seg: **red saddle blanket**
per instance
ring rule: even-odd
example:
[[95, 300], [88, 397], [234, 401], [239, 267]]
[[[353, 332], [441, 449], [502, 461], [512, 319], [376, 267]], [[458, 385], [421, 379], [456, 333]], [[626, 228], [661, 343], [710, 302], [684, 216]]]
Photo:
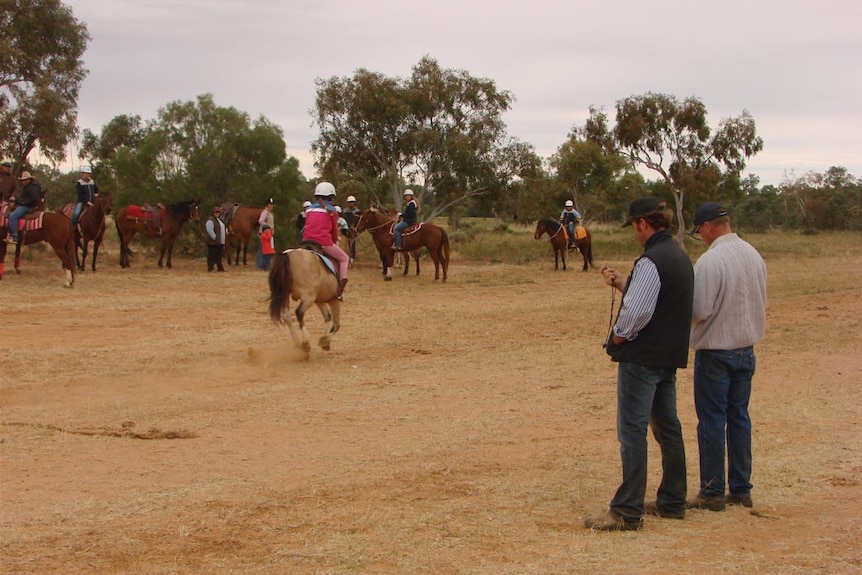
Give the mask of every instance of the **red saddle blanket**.
[[[408, 227], [402, 230], [401, 234], [403, 238], [403, 236], [407, 236], [417, 232], [421, 229], [423, 223], [419, 222]], [[389, 234], [394, 234], [394, 230], [395, 226], [398, 222], [394, 222], [391, 226], [389, 230]]]
[[[129, 205], [126, 214], [126, 218], [132, 220], [142, 219], [146, 219], [151, 220], [154, 216], [153, 211], [148, 209], [143, 208], [137, 205]], [[165, 216], [165, 210], [163, 208], [160, 215]]]
[[[30, 211], [19, 219], [19, 231], [27, 231], [41, 229], [43, 226], [43, 221], [44, 211]], [[13, 210], [13, 207], [9, 204], [3, 204], [0, 208], [0, 221], [2, 221], [2, 227], [9, 228], [9, 216]]]

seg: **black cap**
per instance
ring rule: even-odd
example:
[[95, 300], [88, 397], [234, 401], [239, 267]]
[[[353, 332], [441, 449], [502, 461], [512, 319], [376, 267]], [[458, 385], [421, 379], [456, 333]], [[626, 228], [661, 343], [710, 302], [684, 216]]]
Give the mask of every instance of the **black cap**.
[[634, 200], [630, 205], [629, 218], [621, 227], [624, 227], [632, 225], [632, 220], [646, 215], [663, 207], [664, 202], [656, 197], [646, 197]]
[[720, 217], [727, 216], [728, 212], [725, 208], [714, 202], [709, 202], [702, 204], [696, 209], [694, 219], [694, 225], [689, 234], [694, 234], [698, 232], [700, 226], [704, 223]]

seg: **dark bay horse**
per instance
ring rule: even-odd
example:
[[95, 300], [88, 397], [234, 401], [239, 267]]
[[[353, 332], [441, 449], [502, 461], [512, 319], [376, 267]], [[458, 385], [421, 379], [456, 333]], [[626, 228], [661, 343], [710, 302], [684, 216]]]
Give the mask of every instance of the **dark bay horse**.
[[577, 248], [583, 258], [583, 271], [587, 271], [589, 267], [594, 267], [591, 243], [591, 232], [584, 226], [578, 224], [575, 228], [575, 238], [572, 238], [574, 245], [569, 247], [570, 252]]
[[538, 220], [534, 235], [534, 239], [539, 240], [545, 233], [549, 238], [550, 242], [553, 249], [555, 261], [555, 270], [559, 269], [560, 259], [562, 262], [563, 270], [567, 270], [567, 249], [569, 241], [569, 237], [567, 232], [562, 224], [552, 219], [547, 218]]
[[[308, 331], [305, 326], [305, 314], [314, 303], [322, 313], [325, 326], [318, 343], [323, 350], [330, 350], [331, 338], [339, 330], [341, 302], [337, 299], [338, 283], [336, 276], [323, 262], [320, 257], [310, 250], [300, 248], [289, 250], [274, 256], [268, 278], [270, 287], [269, 314], [272, 321], [277, 325], [282, 326], [286, 324], [297, 347], [301, 348], [308, 360], [311, 348]], [[290, 299], [300, 302], [294, 312], [296, 323], [290, 313]]]
[[[422, 223], [403, 231], [402, 236], [402, 246], [405, 253], [416, 252], [425, 246], [435, 266], [435, 281], [440, 279], [440, 269], [442, 266], [442, 280], [446, 281], [448, 273], [449, 257], [449, 243], [448, 236], [444, 229], [431, 223]], [[387, 282], [391, 279], [391, 271], [395, 252], [391, 248], [393, 241], [393, 229], [396, 222], [395, 216], [372, 207], [362, 212], [356, 227], [357, 234], [367, 230], [371, 234], [383, 262]], [[409, 265], [409, 257], [405, 263], [405, 276]]]
[[[20, 254], [22, 245], [28, 245], [44, 241], [51, 245], [54, 251], [61, 261], [66, 274], [66, 280], [63, 287], [69, 288], [73, 287], [76, 275], [74, 234], [69, 219], [60, 214], [51, 212], [44, 212], [36, 210], [28, 213], [21, 220], [20, 241], [15, 250], [14, 267], [16, 273], [20, 273]], [[0, 238], [6, 238], [8, 227], [8, 214], [4, 204], [0, 218]], [[8, 244], [0, 239], [0, 280], [3, 275]]]
[[[84, 271], [86, 259], [88, 252], [89, 243], [93, 241], [93, 251], [91, 265], [92, 271], [96, 272], [96, 263], [98, 252], [104, 236], [105, 228], [105, 216], [112, 212], [112, 194], [108, 191], [100, 191], [95, 197], [93, 205], [85, 206], [78, 219], [78, 227], [74, 230], [76, 247], [75, 254], [78, 271]], [[76, 204], [71, 203], [65, 205], [61, 210], [62, 214], [71, 219]], [[79, 259], [78, 250], [82, 251]]]
[[[233, 203], [224, 203], [222, 207], [222, 219], [226, 226], [227, 232], [225, 249], [228, 265], [238, 265], [240, 253], [242, 251], [242, 264], [247, 266], [247, 253], [252, 233], [257, 231], [258, 223], [263, 207], [241, 205]], [[232, 260], [233, 244], [235, 243], [236, 257]]]
[[172, 268], [171, 256], [174, 243], [180, 232], [184, 223], [190, 219], [196, 222], [200, 220], [200, 204], [198, 200], [191, 199], [186, 201], [168, 205], [162, 210], [161, 233], [153, 221], [153, 215], [150, 211], [142, 210], [140, 206], [132, 205], [121, 208], [116, 214], [115, 223], [120, 241], [120, 265], [124, 268], [129, 267], [131, 252], [129, 245], [132, 238], [137, 233], [150, 237], [161, 237], [161, 249], [158, 264], [159, 268], [163, 267], [163, 260], [167, 250], [167, 267]]

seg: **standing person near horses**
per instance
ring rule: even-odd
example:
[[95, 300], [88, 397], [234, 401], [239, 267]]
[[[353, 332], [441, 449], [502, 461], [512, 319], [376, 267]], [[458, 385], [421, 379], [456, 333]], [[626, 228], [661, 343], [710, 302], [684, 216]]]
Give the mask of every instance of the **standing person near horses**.
[[223, 259], [226, 236], [226, 227], [221, 218], [221, 206], [215, 206], [212, 211], [212, 215], [207, 220], [205, 224], [206, 237], [207, 241], [207, 264], [208, 272], [212, 272], [216, 267], [219, 272], [224, 272]]
[[9, 217], [9, 236], [5, 241], [10, 244], [19, 244], [19, 221], [24, 215], [37, 206], [42, 194], [41, 186], [34, 180], [28, 171], [24, 171], [19, 178], [22, 188], [20, 194], [9, 199], [15, 201], [16, 207], [11, 213]]
[[574, 208], [574, 204], [572, 200], [566, 200], [564, 209], [561, 213], [560, 217], [560, 221], [566, 228], [569, 234], [569, 249], [576, 247], [575, 227], [581, 222], [581, 214]]
[[76, 193], [76, 204], [71, 219], [71, 223], [74, 229], [85, 206], [90, 206], [94, 205], [95, 199], [99, 192], [99, 188], [91, 177], [91, 167], [85, 164], [81, 169], [81, 178], [75, 183]]
[[[618, 365], [617, 382], [617, 436], [621, 446], [622, 480], [604, 516], [585, 520], [585, 526], [593, 530], [616, 531], [641, 529], [643, 514], [648, 513], [670, 518], [683, 519], [686, 507], [686, 469], [684, 443], [677, 413], [676, 388], [676, 370], [687, 366], [694, 278], [691, 262], [683, 250], [674, 242], [669, 230], [673, 213], [664, 202], [654, 197], [636, 199], [630, 206], [630, 218], [623, 226], [631, 226], [644, 251], [635, 262], [627, 281], [613, 268], [602, 268], [604, 282], [623, 293], [619, 313], [606, 344], [607, 352]], [[655, 502], [644, 504], [647, 481], [647, 428], [651, 428], [660, 447], [663, 471]]]
[[303, 203], [301, 212], [297, 216], [295, 223], [295, 225], [299, 238], [302, 239], [303, 233], [303, 229], [305, 225], [306, 219], [306, 212], [308, 208], [312, 205], [310, 201], [304, 201]]
[[[362, 211], [358, 206], [356, 198], [351, 194], [347, 199], [347, 206], [344, 211], [345, 218], [350, 228], [354, 230]], [[350, 251], [349, 255], [351, 260], [355, 262], [356, 256], [356, 238], [352, 237], [349, 242]]]
[[[748, 409], [756, 360], [753, 346], [763, 338], [766, 321], [766, 265], [757, 250], [732, 231], [728, 211], [716, 203], [704, 203], [696, 209], [691, 235], [699, 233], [709, 248], [695, 263], [694, 297], [690, 347], [695, 350], [694, 371], [694, 400], [698, 420], [697, 433], [699, 452], [700, 489], [697, 497], [688, 503], [689, 508], [723, 511], [727, 504], [752, 507], [751, 489], [752, 453], [751, 422]], [[725, 485], [730, 492], [725, 498]], [[728, 467], [725, 476], [725, 456]]]
[[406, 204], [404, 211], [399, 215], [399, 222], [394, 226], [393, 237], [394, 241], [392, 249], [398, 250], [402, 249], [403, 242], [401, 233], [404, 229], [408, 228], [416, 223], [418, 215], [418, 205], [414, 198], [412, 190], [406, 189], [404, 193]]
[[303, 241], [310, 241], [315, 242], [321, 246], [323, 252], [338, 262], [338, 276], [339, 280], [337, 296], [340, 301], [348, 280], [347, 276], [348, 272], [349, 257], [338, 245], [338, 214], [332, 203], [332, 199], [336, 194], [336, 189], [331, 183], [324, 181], [317, 184], [314, 194], [317, 201], [310, 206], [306, 213], [306, 222], [303, 233]]
[[263, 268], [265, 270], [270, 270], [272, 259], [275, 252], [274, 240], [271, 228], [266, 223], [262, 227], [260, 237], [262, 254]]
[[[258, 234], [262, 229], [264, 225], [268, 225], [274, 234], [274, 217], [273, 213], [274, 205], [274, 200], [269, 197], [263, 210], [262, 210], [258, 219]], [[263, 267], [262, 248], [262, 243], [260, 243], [256, 257], [255, 266], [259, 269], [266, 269]]]
[[17, 184], [14, 175], [11, 174], [12, 162], [8, 161], [3, 161], [0, 165], [0, 202], [5, 202], [15, 195], [17, 188]]

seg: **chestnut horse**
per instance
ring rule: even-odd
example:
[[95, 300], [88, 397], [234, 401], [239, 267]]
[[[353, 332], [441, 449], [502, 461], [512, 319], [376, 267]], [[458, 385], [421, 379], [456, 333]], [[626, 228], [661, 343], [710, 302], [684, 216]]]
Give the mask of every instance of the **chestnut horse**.
[[561, 223], [552, 219], [547, 218], [538, 221], [534, 235], [534, 239], [540, 239], [543, 234], [547, 234], [554, 251], [555, 261], [555, 270], [559, 268], [559, 260], [562, 259], [563, 270], [567, 270], [567, 249], [573, 249], [577, 248], [583, 257], [583, 271], [587, 271], [589, 266], [593, 266], [593, 262], [591, 246], [591, 235], [588, 229], [582, 226], [576, 226], [576, 236], [581, 235], [581, 239], [575, 239], [575, 247], [569, 248], [570, 237], [567, 231]]
[[[264, 208], [262, 207], [240, 205], [233, 203], [223, 203], [222, 208], [222, 219], [226, 226], [227, 232], [225, 250], [228, 265], [238, 265], [240, 253], [242, 250], [242, 264], [247, 266], [247, 253], [252, 233], [257, 231], [259, 217]], [[232, 262], [233, 242], [235, 242], [236, 255]]]
[[172, 268], [172, 251], [174, 243], [180, 232], [184, 223], [190, 219], [196, 222], [200, 222], [200, 209], [198, 200], [191, 199], [186, 201], [167, 205], [162, 214], [161, 233], [153, 223], [152, 214], [141, 210], [140, 206], [132, 205], [122, 208], [117, 212], [115, 223], [120, 241], [120, 266], [125, 268], [130, 266], [131, 251], [129, 246], [132, 238], [137, 233], [150, 237], [161, 237], [161, 251], [157, 266], [162, 269], [164, 256], [167, 250], [167, 267]]
[[536, 229], [534, 233], [534, 239], [538, 240], [545, 234], [547, 234], [554, 252], [555, 264], [555, 270], [559, 269], [560, 259], [562, 262], [563, 270], [567, 270], [567, 249], [569, 241], [569, 237], [567, 232], [562, 224], [551, 219], [546, 218], [538, 221]]
[[[449, 245], [448, 236], [444, 229], [431, 223], [422, 223], [405, 230], [402, 234], [402, 241], [403, 251], [407, 253], [415, 252], [423, 247], [427, 248], [435, 267], [435, 281], [440, 279], [440, 270], [442, 266], [442, 280], [446, 281], [448, 272], [449, 258]], [[393, 231], [396, 220], [396, 216], [374, 208], [363, 210], [356, 227], [357, 234], [367, 230], [371, 234], [383, 262], [385, 279], [391, 282], [391, 270], [394, 258], [394, 251], [391, 247], [393, 242]], [[405, 276], [409, 265], [409, 257], [405, 262]], [[417, 275], [418, 273], [418, 257], [417, 258]]]
[[[43, 212], [36, 210], [28, 213], [20, 219], [21, 230], [19, 234], [20, 240], [16, 247], [14, 261], [14, 268], [16, 273], [20, 273], [20, 257], [21, 247], [43, 241], [49, 243], [61, 261], [66, 274], [66, 280], [63, 287], [69, 288], [73, 287], [76, 275], [74, 235], [70, 221], [63, 215], [51, 212]], [[8, 210], [4, 207], [0, 221], [0, 238], [6, 238], [8, 228]], [[0, 239], [0, 280], [4, 273], [7, 244]]]
[[[324, 319], [324, 331], [317, 344], [324, 350], [330, 350], [331, 338], [339, 328], [341, 302], [337, 299], [338, 281], [334, 272], [330, 270], [316, 253], [307, 249], [302, 248], [288, 250], [275, 256], [268, 276], [270, 292], [269, 314], [272, 321], [277, 325], [283, 326], [286, 324], [297, 347], [301, 348], [308, 360], [311, 348], [308, 331], [305, 326], [305, 314], [312, 304], [316, 304]], [[290, 299], [300, 302], [294, 312], [297, 326], [290, 314]]]
[[[76, 248], [75, 253], [76, 261], [79, 271], [85, 271], [85, 263], [88, 252], [89, 242], [93, 241], [93, 250], [91, 266], [93, 272], [96, 272], [96, 263], [98, 252], [104, 236], [105, 228], [105, 216], [112, 212], [112, 194], [108, 191], [101, 191], [95, 195], [94, 203], [83, 208], [78, 220], [78, 226], [74, 231]], [[62, 214], [71, 219], [75, 207], [75, 203], [68, 203], [61, 210]], [[82, 251], [79, 259], [78, 250]]]

